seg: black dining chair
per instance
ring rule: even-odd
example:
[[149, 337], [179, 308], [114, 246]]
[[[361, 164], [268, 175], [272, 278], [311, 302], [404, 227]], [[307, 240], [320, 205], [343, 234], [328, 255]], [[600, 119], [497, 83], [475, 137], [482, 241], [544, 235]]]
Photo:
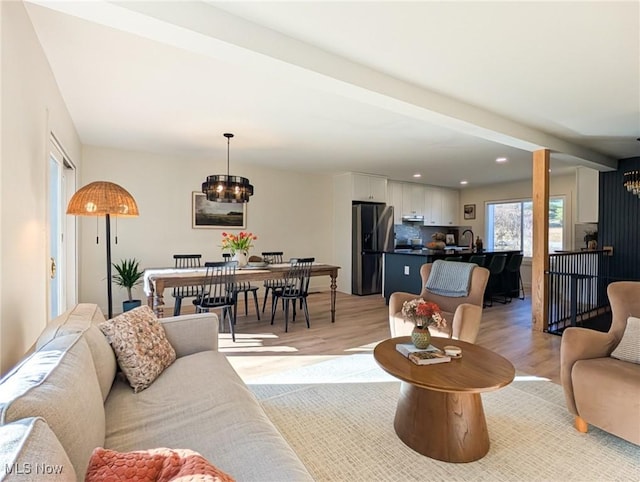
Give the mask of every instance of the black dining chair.
[[271, 324], [274, 324], [275, 313], [278, 304], [278, 300], [282, 299], [285, 319], [285, 332], [288, 332], [289, 310], [291, 304], [293, 309], [292, 319], [295, 323], [296, 311], [296, 303], [299, 301], [304, 312], [307, 326], [310, 329], [309, 315], [307, 302], [308, 290], [312, 265], [316, 258], [297, 258], [291, 262], [289, 270], [283, 279], [285, 281], [283, 286], [272, 288], [273, 298], [272, 307]]
[[[285, 281], [281, 278], [275, 278], [273, 279], [268, 279], [264, 280], [263, 285], [265, 289], [263, 303], [262, 311], [264, 314], [269, 293], [275, 288], [283, 288]], [[273, 252], [263, 252], [261, 253], [263, 260], [269, 264], [279, 264], [283, 263], [283, 251], [275, 251]], [[273, 301], [273, 295], [272, 298]]]
[[[257, 291], [260, 287], [252, 285], [250, 281], [236, 281], [235, 286], [235, 293], [236, 303], [234, 307], [234, 320], [237, 315], [237, 305], [238, 295], [243, 292], [244, 296], [244, 306], [245, 316], [249, 315], [248, 314], [248, 294], [252, 292], [256, 311], [257, 319], [260, 320], [260, 315], [258, 299], [257, 295]], [[228, 262], [232, 261], [231, 260], [231, 254], [227, 253], [223, 253], [223, 259]]]
[[[174, 308], [174, 316], [180, 315], [181, 307], [183, 298], [196, 297], [201, 294], [201, 285], [195, 285], [193, 286], [186, 286], [174, 287], [172, 295], [175, 299]], [[173, 254], [174, 262], [174, 268], [197, 268], [201, 267], [201, 254]]]
[[234, 329], [235, 321], [235, 306], [237, 301], [235, 287], [235, 275], [237, 264], [235, 261], [227, 262], [205, 262], [206, 272], [204, 281], [201, 287], [203, 293], [192, 302], [196, 308], [196, 313], [208, 312], [212, 309], [221, 309], [221, 314], [220, 323], [224, 325], [224, 320], [228, 319], [229, 330], [232, 336], [232, 339], [235, 343], [235, 333]]

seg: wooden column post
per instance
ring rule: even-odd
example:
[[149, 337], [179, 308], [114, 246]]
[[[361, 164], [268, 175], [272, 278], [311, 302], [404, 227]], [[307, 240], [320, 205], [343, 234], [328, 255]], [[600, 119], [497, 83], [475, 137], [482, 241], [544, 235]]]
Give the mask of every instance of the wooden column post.
[[549, 212], [549, 175], [550, 153], [549, 149], [542, 149], [533, 152], [533, 231], [532, 286], [532, 329], [538, 331], [545, 331], [548, 326], [548, 282], [545, 272], [549, 269], [548, 252]]

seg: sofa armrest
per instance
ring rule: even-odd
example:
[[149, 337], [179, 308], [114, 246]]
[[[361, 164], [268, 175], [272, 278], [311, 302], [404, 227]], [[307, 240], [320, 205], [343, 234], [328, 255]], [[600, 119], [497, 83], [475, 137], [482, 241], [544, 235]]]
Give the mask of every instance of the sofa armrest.
[[577, 327], [571, 327], [566, 329], [563, 333], [561, 341], [560, 362], [560, 369], [561, 381], [565, 394], [566, 403], [570, 412], [577, 415], [577, 410], [575, 402], [571, 377], [572, 370], [575, 363], [580, 360], [607, 357], [612, 352], [615, 339], [610, 334], [589, 329]]
[[469, 303], [462, 303], [456, 308], [453, 319], [451, 323], [451, 332], [452, 338], [471, 343], [475, 343], [479, 331], [482, 315], [482, 307]]
[[183, 315], [174, 317], [162, 318], [159, 320], [164, 328], [167, 337], [176, 352], [176, 356], [180, 357], [203, 351], [211, 350], [218, 351], [218, 339], [219, 321], [218, 316], [214, 313], [199, 313], [201, 314]]

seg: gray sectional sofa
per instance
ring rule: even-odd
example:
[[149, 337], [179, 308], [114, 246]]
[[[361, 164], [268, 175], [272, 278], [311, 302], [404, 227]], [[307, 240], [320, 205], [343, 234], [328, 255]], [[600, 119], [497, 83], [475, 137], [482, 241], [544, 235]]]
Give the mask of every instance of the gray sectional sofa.
[[81, 303], [49, 324], [38, 339], [36, 350], [0, 380], [0, 480], [32, 480], [45, 473], [52, 480], [83, 480], [93, 448], [102, 447], [122, 452], [163, 447], [195, 450], [210, 462], [239, 481], [303, 481], [312, 479], [305, 467], [263, 411], [256, 399], [218, 349], [218, 317], [214, 314], [200, 314], [161, 319], [166, 334], [178, 357], [147, 389], [136, 394], [118, 372], [114, 353], [97, 325], [104, 317], [96, 305]]

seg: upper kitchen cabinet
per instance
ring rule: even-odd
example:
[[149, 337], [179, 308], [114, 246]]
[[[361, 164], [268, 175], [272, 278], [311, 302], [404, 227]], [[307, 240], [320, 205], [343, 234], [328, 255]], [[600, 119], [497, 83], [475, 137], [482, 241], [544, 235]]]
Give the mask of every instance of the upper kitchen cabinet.
[[424, 216], [424, 208], [425, 202], [424, 198], [425, 194], [425, 189], [423, 185], [412, 183], [404, 183], [402, 187], [402, 215], [420, 216]]
[[458, 225], [458, 220], [459, 196], [458, 191], [450, 189], [442, 188], [431, 186], [425, 186], [424, 207], [424, 225], [429, 226], [454, 226]]
[[396, 181], [387, 181], [387, 204], [393, 206], [394, 210], [394, 224], [402, 224], [403, 208], [403, 185], [404, 183]]
[[441, 210], [441, 220], [443, 226], [454, 226], [458, 225], [459, 201], [459, 193], [457, 190], [449, 189], [442, 189]]
[[576, 167], [577, 206], [577, 223], [598, 223], [599, 188], [599, 171], [585, 167]]
[[387, 194], [387, 181], [384, 177], [355, 173], [351, 173], [352, 183], [352, 200], [375, 202], [386, 202]]
[[433, 186], [425, 186], [424, 197], [424, 226], [440, 226], [442, 222], [441, 210], [442, 212], [442, 198], [441, 189]]

